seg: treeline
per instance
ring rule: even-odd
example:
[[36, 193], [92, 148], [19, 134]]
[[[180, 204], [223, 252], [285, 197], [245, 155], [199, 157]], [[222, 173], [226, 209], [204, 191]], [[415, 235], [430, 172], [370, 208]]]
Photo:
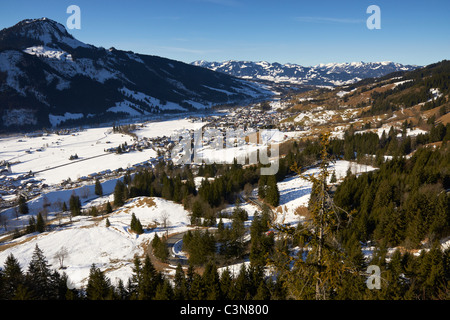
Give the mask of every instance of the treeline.
[[[345, 132], [342, 139], [337, 138], [331, 139], [327, 151], [335, 160], [342, 159], [350, 161], [364, 162], [378, 167], [385, 162], [385, 156], [396, 157], [405, 156], [427, 144], [442, 141], [445, 143], [450, 140], [450, 124], [444, 125], [441, 123], [436, 124], [431, 121], [431, 127], [429, 132], [418, 134], [416, 137], [407, 135], [408, 129], [414, 129], [411, 122], [405, 121], [398, 130], [393, 127], [379, 135], [373, 132], [357, 132], [351, 127]], [[319, 161], [320, 149], [320, 144], [318, 140], [309, 140], [305, 141], [294, 142], [288, 151], [286, 157], [280, 159], [280, 169], [276, 175], [277, 181], [281, 181], [288, 175], [293, 173], [290, 169], [294, 162], [303, 167], [311, 166]], [[367, 126], [369, 130], [371, 126]]]
[[[296, 299], [358, 300], [385, 299], [389, 300], [406, 299], [449, 299], [450, 269], [450, 249], [442, 248], [440, 241], [450, 235], [449, 222], [449, 158], [448, 148], [445, 144], [439, 149], [420, 148], [410, 160], [398, 157], [385, 163], [376, 171], [355, 176], [349, 172], [334, 194], [330, 189], [327, 180], [331, 155], [326, 152], [329, 145], [328, 133], [321, 137], [322, 154], [319, 173], [313, 178], [297, 170], [299, 176], [313, 181], [308, 220], [296, 226], [283, 225], [275, 226], [286, 241], [277, 241], [272, 262], [291, 296]], [[369, 284], [373, 279], [369, 267], [379, 268], [378, 286], [370, 288]], [[417, 255], [413, 249], [415, 242], [422, 249]], [[367, 259], [363, 250], [372, 250], [371, 257]], [[402, 245], [390, 255], [388, 248]], [[411, 223], [406, 219], [417, 220]]]
[[[428, 110], [442, 105], [447, 102], [446, 96], [450, 94], [450, 61], [445, 60], [439, 63], [405, 73], [402, 78], [405, 82], [396, 86], [395, 88], [379, 92], [376, 91], [372, 93], [370, 103], [372, 106], [369, 110], [363, 113], [363, 116], [368, 115], [376, 115], [399, 110], [400, 106], [407, 108], [422, 103], [426, 104], [422, 106], [422, 110]], [[429, 89], [438, 89], [442, 96], [435, 99]]]
[[[330, 269], [329, 273], [335, 271], [333, 285], [327, 293], [327, 300], [450, 300], [449, 288], [450, 280], [450, 249], [442, 249], [437, 241], [429, 250], [422, 250], [418, 255], [408, 252], [404, 252], [398, 249], [389, 255], [386, 248], [376, 247], [370, 259], [366, 260], [359, 242], [354, 238], [350, 236], [342, 242], [340, 258], [337, 262], [342, 273]], [[314, 282], [317, 275], [313, 269], [309, 272], [301, 273], [295, 269], [281, 270], [279, 277], [288, 291], [288, 297], [291, 292], [294, 299], [305, 300], [316, 300]], [[370, 274], [368, 266], [376, 266], [380, 268], [379, 288], [369, 289], [368, 284]], [[300, 251], [299, 255], [305, 255], [304, 251]], [[308, 261], [308, 256], [303, 260]]]
[[420, 247], [422, 241], [426, 240], [430, 243], [450, 234], [450, 197], [448, 192], [450, 188], [450, 156], [448, 143], [439, 148], [419, 148], [410, 159], [397, 157], [381, 165], [379, 170], [362, 174], [358, 177], [350, 175], [340, 184], [334, 196], [337, 205], [349, 211], [356, 210], [358, 214], [354, 218], [352, 226], [348, 232], [357, 236], [358, 240], [365, 242], [372, 240], [380, 241], [386, 246], [393, 246], [402, 245], [409, 248], [415, 248]]
[[258, 196], [262, 199], [263, 199], [270, 205], [276, 208], [279, 204], [280, 196], [277, 184], [276, 176], [274, 175], [269, 176], [265, 175], [261, 175], [258, 184]]
[[[197, 191], [193, 173], [189, 167], [175, 168], [171, 163], [165, 164], [161, 162], [153, 169], [139, 171], [133, 176], [125, 175], [123, 181], [118, 179], [114, 191], [114, 206], [121, 207], [127, 199], [143, 196], [160, 197], [183, 205], [185, 209], [191, 211], [191, 221], [193, 225], [203, 224], [208, 227], [217, 224], [216, 215], [228, 204], [233, 204], [237, 198], [237, 194], [244, 189], [244, 185], [252, 185], [257, 183], [259, 178], [259, 169], [255, 166], [244, 168], [235, 161], [232, 165], [204, 165], [198, 170], [205, 175]], [[210, 174], [216, 176], [209, 181]]]
[[11, 253], [7, 258], [4, 266], [0, 271], [0, 299], [7, 300], [253, 300], [286, 299], [286, 292], [282, 282], [265, 277], [263, 268], [251, 265], [247, 266], [243, 265], [235, 277], [228, 268], [219, 274], [218, 269], [214, 262], [209, 262], [201, 275], [195, 271], [192, 265], [186, 271], [178, 264], [173, 281], [161, 272], [157, 271], [147, 255], [142, 261], [138, 257], [134, 258], [132, 273], [126, 284], [120, 279], [117, 285], [113, 285], [108, 277], [95, 264], [91, 266], [86, 287], [82, 289], [74, 289], [66, 274], [52, 269], [41, 249], [37, 245], [27, 271], [23, 271], [17, 259]]
[[[219, 264], [227, 265], [248, 257], [251, 263], [258, 266], [265, 266], [267, 262], [274, 252], [275, 240], [273, 232], [268, 232], [271, 221], [270, 212], [267, 207], [261, 212], [255, 212], [252, 222], [249, 229], [250, 236], [250, 240], [246, 240], [247, 228], [244, 223], [248, 220], [248, 213], [237, 204], [230, 217], [220, 217], [217, 229], [214, 233], [207, 230], [200, 230], [188, 231], [183, 238], [183, 251], [188, 252], [189, 263], [193, 265], [203, 265], [209, 261], [215, 261]], [[228, 224], [222, 221], [226, 218], [231, 220]]]

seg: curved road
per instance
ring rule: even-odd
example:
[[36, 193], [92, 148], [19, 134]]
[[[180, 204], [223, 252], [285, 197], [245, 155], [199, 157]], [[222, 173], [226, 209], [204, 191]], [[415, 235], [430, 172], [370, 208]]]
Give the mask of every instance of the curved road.
[[181, 232], [183, 233], [178, 233], [170, 236], [167, 240], [167, 244], [169, 251], [169, 255], [168, 262], [169, 264], [177, 266], [179, 262], [182, 265], [188, 265], [189, 263], [187, 258], [183, 256], [175, 255], [174, 248], [175, 245], [182, 240], [184, 236], [187, 232]]

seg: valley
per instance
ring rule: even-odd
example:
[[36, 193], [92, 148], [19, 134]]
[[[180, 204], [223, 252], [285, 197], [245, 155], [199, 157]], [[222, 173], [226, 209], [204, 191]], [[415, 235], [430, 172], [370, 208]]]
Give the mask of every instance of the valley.
[[[447, 59], [424, 66], [397, 63], [392, 61], [324, 63], [306, 67], [299, 64], [240, 60], [183, 62], [158, 56], [96, 46], [79, 41], [60, 23], [47, 18], [26, 19], [0, 31], [0, 299], [99, 300], [305, 300], [448, 299], [450, 240], [450, 63]], [[369, 284], [371, 266], [380, 269], [384, 281], [376, 291]], [[173, 47], [173, 51], [190, 51]]]
[[[281, 157], [286, 157], [293, 142], [310, 141], [327, 130], [335, 140], [343, 139], [351, 129], [355, 134], [374, 132], [381, 138], [393, 128], [398, 130], [396, 136], [414, 138], [430, 131], [429, 119], [433, 117], [439, 123], [447, 124], [445, 115], [439, 113], [440, 107], [421, 112], [419, 104], [386, 114], [363, 116], [369, 108], [360, 104], [378, 90], [387, 90], [398, 85], [399, 81], [390, 84], [377, 84], [377, 88], [367, 90], [371, 85], [354, 88], [320, 89], [279, 97], [275, 100], [219, 110], [214, 114], [203, 114], [170, 120], [143, 122], [126, 121], [122, 124], [97, 128], [61, 129], [33, 134], [13, 135], [0, 139], [1, 162], [8, 165], [9, 171], [2, 176], [2, 233], [1, 260], [12, 254], [18, 257], [22, 266], [29, 264], [34, 247], [38, 245], [51, 260], [62, 247], [69, 252], [64, 270], [74, 287], [80, 289], [86, 285], [92, 263], [102, 269], [115, 285], [131, 276], [134, 256], [143, 257], [149, 244], [156, 234], [161, 237], [197, 229], [192, 223], [192, 212], [175, 202], [158, 197], [134, 197], [110, 213], [103, 212], [107, 202], [114, 203], [114, 194], [117, 181], [173, 162], [171, 151], [176, 141], [172, 137], [186, 133], [193, 134], [197, 130], [214, 130], [241, 129], [247, 136], [264, 130], [275, 129], [281, 133], [278, 138], [268, 142], [279, 145]], [[312, 183], [295, 176], [287, 176], [278, 182], [279, 202], [272, 209], [275, 214], [273, 224], [295, 225], [307, 219]], [[363, 157], [358, 156], [337, 160], [330, 168], [335, 174], [337, 183], [345, 179], [349, 171], [356, 175], [376, 170], [378, 165], [374, 154]], [[30, 216], [45, 213], [46, 232], [10, 237], [28, 224]], [[240, 148], [224, 150], [232, 156], [225, 162], [231, 165], [237, 157], [249, 157], [252, 141], [248, 139]], [[68, 203], [74, 194], [82, 200], [82, 215], [74, 216], [68, 211], [62, 211], [63, 202]], [[244, 202], [240, 206], [249, 214], [245, 224], [248, 229], [260, 207], [251, 202]], [[140, 219], [145, 231], [141, 236], [130, 232], [128, 226], [131, 213]], [[188, 165], [194, 174], [198, 191], [206, 174], [200, 172], [201, 162]], [[18, 214], [16, 206], [19, 194], [26, 197], [30, 214]], [[201, 149], [202, 158], [215, 155], [213, 145], [204, 140]], [[225, 217], [235, 209], [235, 205], [228, 205], [215, 213]], [[243, 191], [258, 200], [258, 189], [250, 185]], [[174, 276], [176, 266], [168, 264], [160, 270], [170, 276]], [[369, 244], [362, 248], [367, 260], [371, 257], [373, 247]], [[102, 195], [96, 195], [94, 191], [96, 180], [102, 185]], [[233, 225], [230, 218], [220, 218], [227, 227]], [[92, 206], [98, 208], [99, 215], [91, 215]], [[318, 168], [314, 167], [305, 172], [310, 174], [318, 172]], [[394, 156], [388, 152], [384, 158], [388, 160]], [[104, 226], [107, 218], [111, 226]], [[73, 155], [78, 157], [74, 160], [68, 160]], [[209, 163], [218, 162], [210, 157]], [[239, 271], [239, 264], [232, 268]], [[404, 122], [411, 124], [405, 129]], [[163, 226], [169, 220], [169, 226]], [[448, 247], [448, 241], [442, 244]]]

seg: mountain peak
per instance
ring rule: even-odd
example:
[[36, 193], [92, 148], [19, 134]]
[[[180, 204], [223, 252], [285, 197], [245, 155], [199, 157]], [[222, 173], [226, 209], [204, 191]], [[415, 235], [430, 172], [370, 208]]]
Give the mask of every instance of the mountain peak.
[[199, 66], [220, 72], [247, 79], [262, 80], [308, 85], [335, 86], [346, 85], [351, 84], [366, 78], [379, 77], [398, 71], [407, 71], [416, 69], [417, 66], [404, 65], [388, 61], [384, 62], [364, 62], [324, 63], [314, 66], [306, 67], [292, 63], [282, 64], [276, 62], [272, 63], [265, 61], [252, 62], [246, 61], [236, 61], [232, 60], [219, 63], [201, 60], [193, 62], [194, 65]]
[[64, 25], [60, 23], [45, 17], [41, 18], [35, 19], [26, 19], [9, 28], [6, 28], [0, 31], [0, 41], [9, 43], [13, 46], [20, 45], [21, 49], [25, 49], [27, 47], [39, 45], [58, 44], [62, 44], [74, 48], [82, 46], [85, 47], [85, 44], [75, 39], [72, 35], [68, 33]]

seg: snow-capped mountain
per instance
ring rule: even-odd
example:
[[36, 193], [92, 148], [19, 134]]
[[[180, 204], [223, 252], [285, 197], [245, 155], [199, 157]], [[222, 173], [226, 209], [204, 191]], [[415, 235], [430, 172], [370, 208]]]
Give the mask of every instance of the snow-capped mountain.
[[409, 71], [418, 68], [418, 66], [404, 65], [392, 62], [381, 62], [367, 63], [363, 62], [343, 63], [335, 63], [323, 64], [307, 67], [295, 64], [289, 64], [271, 63], [264, 61], [257, 62], [245, 61], [239, 61], [209, 62], [202, 60], [191, 63], [194, 65], [206, 68], [245, 79], [260, 80], [298, 84], [322, 86], [338, 86], [351, 84], [366, 78], [380, 77], [396, 71]]
[[215, 105], [257, 98], [270, 93], [259, 85], [227, 75], [161, 57], [138, 54], [128, 51], [100, 48], [81, 42], [68, 33], [63, 25], [46, 18], [24, 20], [13, 26], [0, 31], [0, 131], [56, 125], [66, 120], [100, 122], [105, 120], [128, 116], [138, 116], [146, 114], [191, 111], [208, 108]]

